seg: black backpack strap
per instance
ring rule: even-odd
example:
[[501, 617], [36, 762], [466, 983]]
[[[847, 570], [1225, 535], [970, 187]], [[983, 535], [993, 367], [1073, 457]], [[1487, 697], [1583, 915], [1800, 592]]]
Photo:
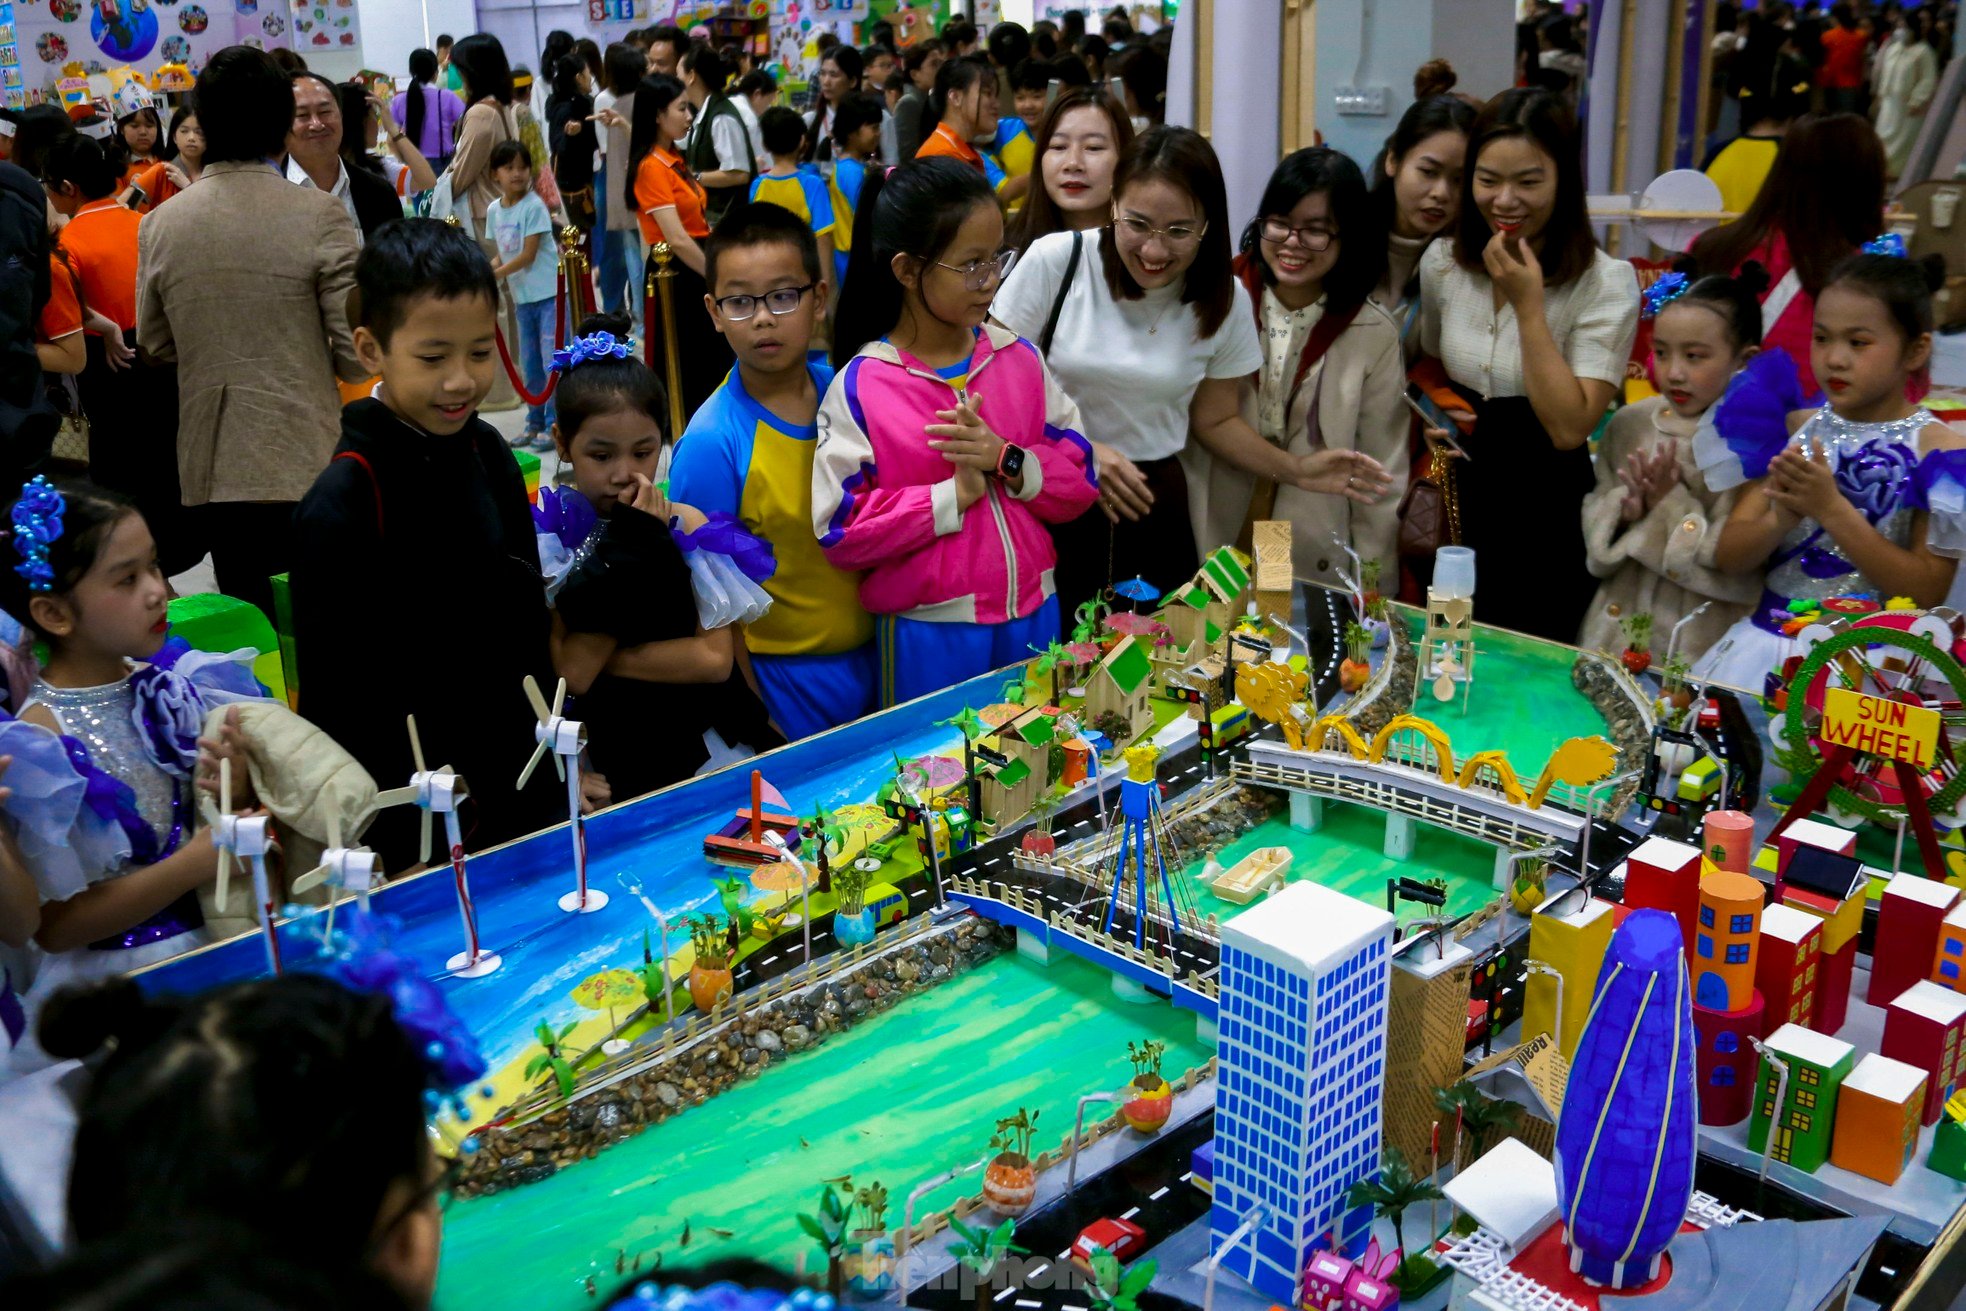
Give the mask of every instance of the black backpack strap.
[[1041, 355], [1048, 357], [1065, 302], [1081, 260], [1083, 251], [1083, 231], [1074, 231], [1072, 247], [1065, 273], [1037, 343]]

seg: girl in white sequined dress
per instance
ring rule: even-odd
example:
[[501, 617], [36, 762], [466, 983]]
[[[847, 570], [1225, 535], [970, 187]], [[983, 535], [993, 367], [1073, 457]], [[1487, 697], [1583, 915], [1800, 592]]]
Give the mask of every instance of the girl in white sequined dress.
[[[65, 984], [129, 971], [185, 951], [207, 940], [195, 892], [216, 874], [216, 855], [209, 830], [196, 828], [195, 776], [200, 767], [200, 728], [210, 707], [261, 695], [242, 659], [194, 652], [167, 636], [168, 591], [144, 517], [119, 497], [86, 484], [52, 485], [39, 477], [22, 489], [9, 514], [9, 547], [0, 549], [0, 605], [46, 642], [48, 655], [17, 720], [0, 716], [0, 753], [11, 757], [1, 809], [40, 896], [31, 983], [23, 997], [25, 1026], [7, 1064], [15, 1074], [47, 1063], [31, 1033], [38, 1002]], [[235, 781], [244, 779], [243, 739], [229, 726], [215, 752], [236, 757]]]
[[1791, 601], [1868, 596], [1880, 604], [1901, 596], [1924, 608], [1946, 602], [1966, 538], [1966, 439], [1907, 397], [1924, 380], [1932, 349], [1932, 272], [1921, 263], [1869, 247], [1837, 268], [1816, 301], [1810, 364], [1829, 401], [1822, 409], [1804, 410], [1791, 363], [1781, 351], [1769, 351], [1744, 370], [1718, 409], [1717, 438], [1695, 454], [1715, 491], [1745, 483], [1715, 551], [1719, 567], [1738, 572], [1765, 566], [1768, 575], [1761, 603], [1700, 661], [1695, 675], [1757, 693], [1793, 650]]

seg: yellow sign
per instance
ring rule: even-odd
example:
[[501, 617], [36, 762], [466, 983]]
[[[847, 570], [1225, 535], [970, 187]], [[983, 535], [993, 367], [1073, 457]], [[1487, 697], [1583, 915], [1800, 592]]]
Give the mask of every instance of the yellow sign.
[[1859, 752], [1909, 763], [1922, 772], [1933, 769], [1942, 720], [1936, 710], [1837, 688], [1826, 689], [1821, 734], [1823, 744], [1845, 746]]

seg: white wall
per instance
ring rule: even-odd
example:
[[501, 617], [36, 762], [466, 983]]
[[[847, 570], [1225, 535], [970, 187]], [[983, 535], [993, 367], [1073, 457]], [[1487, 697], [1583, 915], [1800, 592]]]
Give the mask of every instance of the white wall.
[[[458, 38], [478, 30], [474, 0], [358, 0], [362, 39], [362, 55], [360, 61], [345, 71], [351, 73], [361, 66], [403, 76], [407, 74], [408, 56], [413, 49], [429, 46], [438, 34], [447, 32]], [[338, 67], [330, 72], [331, 77], [342, 71]]]
[[[1510, 86], [1513, 78], [1514, 8], [1513, 0], [1319, 0], [1314, 9], [1317, 25], [1316, 81], [1317, 127], [1326, 142], [1367, 167], [1412, 101], [1412, 75], [1420, 65], [1437, 56], [1450, 60], [1460, 76], [1456, 89], [1484, 99]], [[1387, 113], [1382, 116], [1339, 116], [1332, 98], [1340, 88], [1352, 86], [1387, 88]]]

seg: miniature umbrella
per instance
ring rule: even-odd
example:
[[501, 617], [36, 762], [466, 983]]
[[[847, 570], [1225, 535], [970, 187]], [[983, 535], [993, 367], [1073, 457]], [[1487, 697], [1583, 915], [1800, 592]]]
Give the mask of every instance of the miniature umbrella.
[[1106, 619], [1105, 626], [1109, 632], [1129, 636], [1137, 636], [1151, 632], [1161, 623], [1149, 615], [1133, 612], [1114, 614]]
[[[617, 1007], [632, 1004], [644, 996], [642, 979], [634, 971], [618, 968], [601, 972], [586, 979], [571, 992], [572, 999], [584, 1008], [608, 1013], [611, 1032], [618, 1028], [614, 1013]], [[616, 1055], [631, 1045], [618, 1037], [611, 1037], [601, 1045], [605, 1055]]]
[[1114, 586], [1113, 591], [1116, 596], [1138, 603], [1150, 603], [1159, 599], [1162, 594], [1160, 590], [1137, 575], [1134, 579], [1124, 581]]

